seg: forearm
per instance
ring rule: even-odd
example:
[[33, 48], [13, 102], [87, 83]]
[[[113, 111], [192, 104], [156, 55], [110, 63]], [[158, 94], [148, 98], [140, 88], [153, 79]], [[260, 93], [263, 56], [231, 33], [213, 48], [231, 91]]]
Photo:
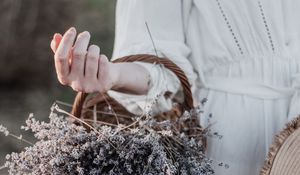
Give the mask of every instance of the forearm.
[[113, 63], [113, 68], [117, 74], [117, 76], [116, 80], [112, 89], [113, 90], [125, 93], [139, 95], [146, 95], [150, 88], [150, 83], [151, 79], [149, 71], [140, 65], [133, 63]]

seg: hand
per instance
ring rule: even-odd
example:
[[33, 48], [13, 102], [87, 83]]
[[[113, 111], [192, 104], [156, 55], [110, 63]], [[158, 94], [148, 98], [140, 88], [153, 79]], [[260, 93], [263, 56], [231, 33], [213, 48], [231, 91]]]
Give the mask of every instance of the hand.
[[50, 45], [54, 53], [55, 66], [58, 79], [61, 84], [71, 86], [75, 91], [86, 92], [86, 93], [99, 92], [104, 93], [114, 87], [114, 86], [117, 81], [118, 77], [118, 73], [113, 63], [109, 62], [105, 55], [100, 55], [100, 48], [94, 44], [89, 46], [90, 36], [89, 32], [86, 31], [79, 34], [76, 40], [76, 30], [73, 26], [63, 35], [56, 33], [54, 35]]

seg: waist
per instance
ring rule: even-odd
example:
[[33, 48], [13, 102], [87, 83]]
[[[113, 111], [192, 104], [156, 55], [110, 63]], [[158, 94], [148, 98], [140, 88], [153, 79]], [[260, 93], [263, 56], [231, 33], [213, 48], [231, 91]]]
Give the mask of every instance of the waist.
[[205, 82], [203, 88], [205, 88], [217, 91], [241, 95], [245, 95], [261, 99], [273, 99], [288, 98], [293, 96], [295, 92], [295, 91], [300, 90], [300, 74], [297, 74], [292, 77], [292, 82], [290, 87], [284, 87], [276, 86], [255, 80], [251, 79], [245, 79], [239, 78], [208, 76], [205, 77]]

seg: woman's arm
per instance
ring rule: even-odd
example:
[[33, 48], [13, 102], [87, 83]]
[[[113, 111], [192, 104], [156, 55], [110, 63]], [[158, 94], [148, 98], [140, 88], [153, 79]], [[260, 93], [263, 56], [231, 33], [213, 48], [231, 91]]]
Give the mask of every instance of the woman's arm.
[[[54, 57], [56, 70], [58, 78], [61, 84], [71, 86], [75, 91], [88, 92], [88, 93], [95, 92], [99, 92], [104, 93], [110, 89], [130, 94], [141, 95], [147, 94], [150, 84], [150, 78], [149, 71], [140, 65], [132, 63], [110, 63], [105, 55], [100, 55], [100, 48], [94, 44], [89, 46], [90, 34], [86, 32], [81, 33], [76, 37], [76, 32], [75, 28], [70, 28], [63, 36], [59, 34], [55, 34], [51, 43], [51, 47], [55, 55]], [[76, 40], [74, 44], [75, 37]]]
[[116, 91], [125, 93], [129, 94], [142, 95], [146, 95], [151, 87], [150, 86], [151, 79], [148, 69], [147, 71], [144, 67], [137, 64], [131, 63], [112, 63], [113, 68], [119, 74], [114, 86], [113, 85], [112, 90], [116, 90]]
[[[185, 43], [182, 8], [182, 0], [150, 0], [123, 0], [117, 2], [116, 15], [116, 30], [114, 52], [112, 60], [125, 56], [139, 54], [156, 54], [160, 57], [166, 57], [182, 68], [192, 84], [196, 78], [196, 76], [192, 66], [188, 59], [190, 52], [189, 48]], [[99, 60], [100, 64], [97, 68], [90, 68], [85, 70], [98, 70], [100, 77], [93, 77], [93, 82], [84, 76], [83, 70], [78, 73], [77, 79], [73, 77], [69, 78], [61, 79], [59, 62], [64, 62], [68, 67], [67, 60], [67, 54], [63, 55], [57, 54], [59, 47], [55, 53], [56, 70], [58, 70], [58, 78], [63, 85], [65, 79], [74, 90], [83, 90], [86, 92], [92, 92], [97, 91], [104, 92], [108, 89], [107, 93], [127, 108], [128, 111], [137, 114], [141, 114], [151, 104], [153, 114], [168, 110], [173, 106], [171, 98], [167, 98], [163, 95], [166, 91], [171, 92], [174, 96], [180, 89], [180, 82], [173, 72], [158, 64], [154, 65], [149, 63], [141, 62], [137, 61], [132, 63], [118, 63], [114, 64], [108, 61], [106, 57], [102, 56]], [[157, 51], [156, 53], [154, 47], [149, 37], [149, 34], [146, 28], [145, 21], [149, 26]], [[80, 55], [87, 54], [83, 50], [89, 50], [85, 44], [85, 49], [81, 49]], [[88, 55], [86, 60], [90, 63], [93, 58]], [[92, 85], [98, 89], [92, 89], [84, 86]], [[53, 42], [60, 43], [54, 39], [51, 45], [57, 46]], [[63, 40], [61, 35], [55, 35], [57, 37]], [[77, 89], [76, 85], [84, 85]], [[72, 39], [71, 44], [75, 40], [75, 35]], [[77, 72], [72, 69], [72, 62], [70, 71]], [[149, 88], [149, 73], [151, 81]], [[77, 49], [74, 45], [73, 53]], [[72, 44], [67, 46], [72, 49]], [[98, 52], [100, 56], [100, 48]], [[99, 65], [95, 63], [91, 65]]]

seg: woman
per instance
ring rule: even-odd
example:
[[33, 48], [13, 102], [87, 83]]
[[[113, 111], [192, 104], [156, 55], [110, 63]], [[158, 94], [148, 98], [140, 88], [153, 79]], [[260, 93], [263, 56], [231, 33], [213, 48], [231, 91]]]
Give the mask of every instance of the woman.
[[[115, 47], [113, 59], [127, 55], [145, 53], [168, 57], [183, 69], [188, 77], [191, 84], [196, 105], [200, 105], [199, 101], [204, 98], [209, 99], [203, 107], [204, 113], [201, 117], [201, 124], [205, 127], [210, 123], [214, 123], [211, 128], [212, 132], [216, 132], [222, 135], [222, 139], [208, 138], [208, 156], [217, 162], [225, 162], [230, 166], [227, 170], [215, 164], [216, 174], [245, 175], [258, 174], [265, 158], [274, 135], [290, 120], [300, 114], [300, 39], [300, 21], [296, 19], [300, 14], [300, 1], [282, 0], [273, 1], [269, 0], [252, 1], [246, 0], [235, 1], [231, 0], [127, 0], [117, 2]], [[117, 99], [132, 112], [139, 113], [146, 109], [147, 102], [158, 98], [158, 103], [153, 108], [157, 113], [171, 108], [171, 102], [163, 96], [156, 96], [168, 90], [175, 94], [180, 91], [179, 81], [171, 71], [157, 65], [139, 62], [131, 63], [110, 63], [104, 55], [99, 56], [100, 50], [98, 46], [92, 45], [88, 47], [90, 35], [86, 32], [79, 34], [74, 45], [72, 45], [76, 37], [76, 30], [72, 28], [63, 35], [55, 34], [51, 46], [55, 54], [55, 61], [58, 78], [61, 83], [70, 86], [76, 91], [95, 92], [93, 91], [107, 92]], [[145, 23], [146, 21], [153, 37], [154, 47], [151, 41]], [[68, 60], [72, 60], [70, 70]]]

